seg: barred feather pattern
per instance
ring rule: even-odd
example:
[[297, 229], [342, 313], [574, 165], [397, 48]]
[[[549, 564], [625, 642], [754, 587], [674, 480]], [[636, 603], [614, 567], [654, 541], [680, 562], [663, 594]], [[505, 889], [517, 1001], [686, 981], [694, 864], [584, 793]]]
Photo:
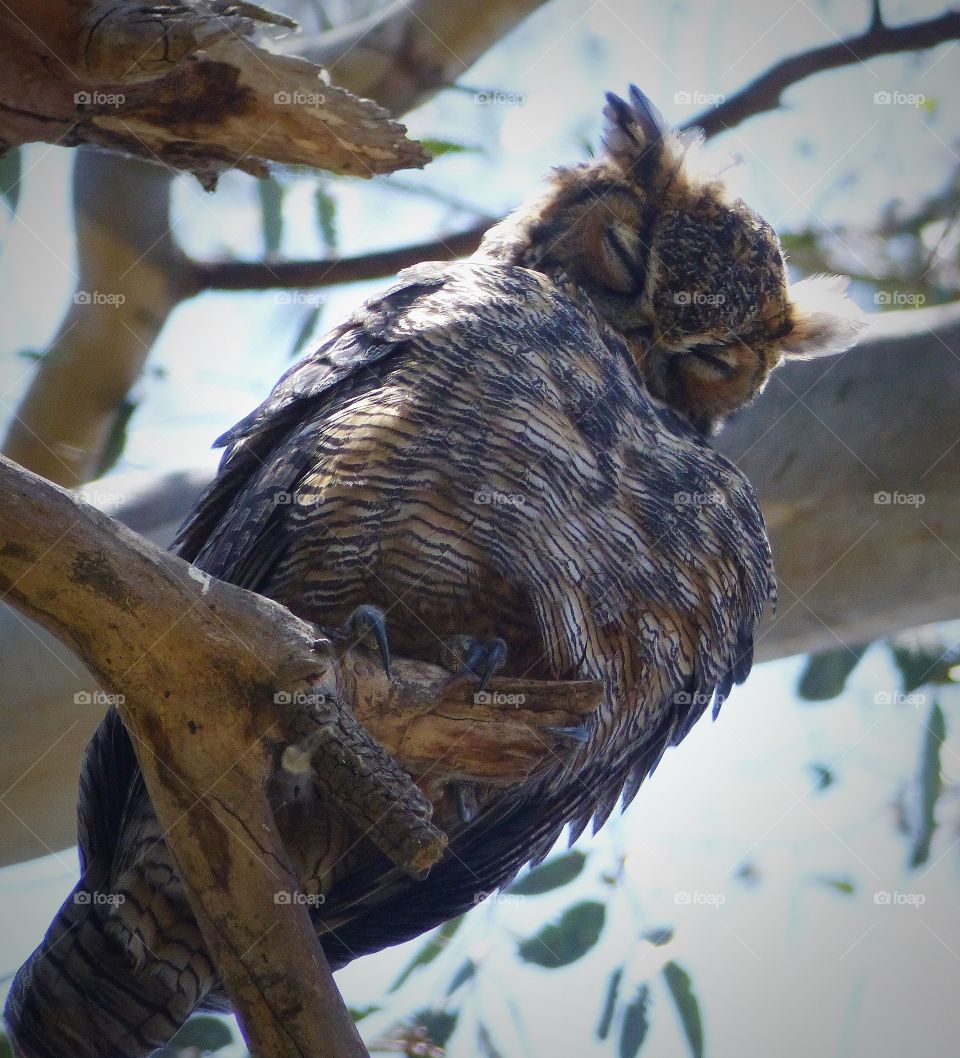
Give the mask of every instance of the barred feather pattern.
[[[759, 508], [748, 482], [681, 417], [648, 394], [626, 341], [603, 321], [584, 292], [565, 277], [480, 259], [408, 269], [284, 376], [265, 403], [221, 439], [229, 447], [217, 478], [178, 538], [178, 553], [211, 574], [271, 596], [320, 625], [339, 626], [361, 602], [384, 608], [394, 653], [437, 660], [438, 644], [448, 635], [501, 636], [508, 643], [507, 675], [605, 680], [610, 692], [584, 745], [513, 790], [480, 790], [477, 818], [452, 825], [449, 852], [424, 881], [411, 881], [307, 791], [278, 795], [304, 885], [327, 896], [312, 913], [332, 966], [413, 936], [459, 913], [547, 852], [566, 825], [574, 837], [591, 821], [600, 826], [620, 799], [628, 802], [667, 747], [679, 742], [711, 701], [717, 706], [750, 669], [754, 628], [773, 589], [771, 558]], [[147, 1053], [196, 1003], [213, 1001], [220, 991], [155, 826], [134, 759], [108, 760], [108, 731], [88, 760], [87, 784], [124, 791], [124, 807], [88, 820], [90, 857], [82, 884], [99, 874], [131, 898], [111, 920], [89, 906], [85, 917], [69, 901], [16, 984], [8, 1014], [25, 1058], [131, 1058]], [[85, 997], [74, 1025], [50, 1029], [69, 995]]]

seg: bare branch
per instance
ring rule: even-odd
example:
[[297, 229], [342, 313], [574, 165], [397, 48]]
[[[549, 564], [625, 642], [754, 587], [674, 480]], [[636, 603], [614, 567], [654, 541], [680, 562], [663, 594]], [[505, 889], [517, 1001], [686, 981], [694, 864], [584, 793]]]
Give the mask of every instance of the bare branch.
[[777, 109], [781, 104], [782, 93], [791, 86], [819, 72], [865, 62], [873, 58], [907, 51], [922, 50], [960, 39], [960, 11], [949, 11], [935, 18], [895, 27], [888, 26], [876, 15], [880, 12], [877, 6], [871, 25], [864, 33], [833, 44], [808, 50], [780, 61], [732, 96], [688, 122], [684, 127], [700, 127], [708, 137], [733, 128], [753, 116]]
[[381, 277], [391, 277], [402, 269], [427, 260], [449, 260], [468, 255], [476, 249], [484, 233], [496, 221], [485, 218], [468, 229], [421, 244], [345, 258], [339, 257], [297, 261], [267, 262], [224, 261], [192, 262], [192, 285], [195, 293], [207, 290], [259, 290], [275, 288], [317, 288]]
[[54, 0], [39, 7], [21, 4], [22, 11], [0, 6], [0, 139], [9, 145], [40, 141], [72, 146], [89, 143], [196, 173], [210, 186], [220, 171], [234, 167], [263, 176], [268, 162], [308, 165], [335, 172], [366, 176], [424, 164], [428, 156], [380, 106], [323, 81], [320, 68], [300, 58], [274, 54], [247, 40], [257, 20], [277, 21], [251, 4], [215, 3], [190, 7], [163, 1], [146, 6], [139, 0], [75, 3], [70, 0]]

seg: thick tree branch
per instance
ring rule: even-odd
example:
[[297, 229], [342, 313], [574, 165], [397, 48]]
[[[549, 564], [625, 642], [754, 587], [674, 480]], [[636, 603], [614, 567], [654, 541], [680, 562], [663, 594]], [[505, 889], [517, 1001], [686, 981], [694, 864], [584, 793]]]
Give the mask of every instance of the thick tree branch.
[[[345, 699], [362, 702], [368, 720], [382, 714], [394, 735], [427, 762], [422, 743], [428, 714], [439, 709], [441, 720], [479, 727], [487, 755], [496, 755], [504, 732], [586, 716], [601, 703], [599, 684], [554, 686], [549, 696], [534, 681], [524, 718], [466, 715], [472, 688], [444, 688], [433, 703], [425, 695], [441, 690], [439, 669], [399, 662], [397, 681], [389, 686], [371, 661], [348, 654], [339, 658], [315, 628], [268, 599], [207, 577], [54, 486], [0, 458], [0, 589], [9, 601], [70, 645], [115, 699], [134, 744], [150, 794], [209, 948], [257, 1058], [348, 1058], [367, 1054], [335, 988], [305, 905], [274, 902], [276, 891], [298, 885], [267, 799], [267, 786], [285, 744], [302, 766], [314, 768], [333, 799], [397, 864], [415, 872], [428, 867], [442, 854], [446, 838], [430, 822], [431, 804], [354, 717]], [[512, 764], [524, 775], [558, 749], [529, 739]], [[444, 767], [447, 774], [459, 774], [456, 747]], [[499, 681], [524, 695], [525, 681]]]
[[300, 58], [274, 54], [247, 40], [256, 22], [278, 20], [252, 5], [219, 0], [193, 7], [162, 0], [148, 6], [137, 0], [53, 0], [39, 7], [26, 3], [0, 7], [0, 141], [7, 146], [37, 141], [73, 146], [88, 143], [195, 172], [209, 185], [223, 169], [235, 167], [264, 176], [267, 162], [308, 165], [335, 172], [366, 176], [424, 164], [428, 156], [380, 106], [322, 80], [320, 68]]
[[355, 93], [375, 99], [395, 113], [403, 113], [458, 79], [488, 49], [490, 42], [500, 40], [546, 0], [486, 0], [481, 5], [472, 0], [399, 0], [366, 18], [325, 33], [301, 38], [291, 37], [279, 42], [278, 49], [296, 54], [328, 69], [335, 83], [349, 85]]
[[930, 48], [960, 39], [960, 12], [951, 10], [935, 18], [894, 27], [887, 26], [882, 20], [872, 19], [870, 27], [863, 33], [829, 45], [808, 50], [779, 61], [735, 94], [688, 122], [685, 127], [700, 127], [708, 137], [735, 127], [751, 117], [777, 109], [781, 104], [782, 94], [788, 88], [819, 72], [865, 62], [875, 57]]

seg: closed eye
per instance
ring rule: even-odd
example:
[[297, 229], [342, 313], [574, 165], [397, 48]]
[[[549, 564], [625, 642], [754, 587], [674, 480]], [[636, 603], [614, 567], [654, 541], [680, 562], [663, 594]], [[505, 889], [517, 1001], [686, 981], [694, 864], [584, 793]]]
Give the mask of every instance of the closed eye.
[[723, 375], [728, 376], [735, 370], [734, 365], [724, 358], [724, 353], [729, 354], [729, 347], [721, 345], [701, 345], [692, 347], [687, 351], [689, 355], [693, 356], [712, 367]]

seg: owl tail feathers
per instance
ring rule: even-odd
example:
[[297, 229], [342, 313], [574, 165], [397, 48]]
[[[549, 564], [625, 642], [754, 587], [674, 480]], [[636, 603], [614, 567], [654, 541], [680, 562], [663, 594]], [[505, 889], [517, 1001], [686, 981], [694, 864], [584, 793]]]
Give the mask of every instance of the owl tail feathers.
[[180, 973], [181, 988], [174, 988], [161, 975], [135, 972], [126, 953], [108, 929], [112, 907], [109, 894], [96, 893], [81, 880], [59, 910], [43, 941], [17, 973], [3, 1011], [16, 1058], [141, 1058], [168, 1042], [189, 1016], [212, 981], [205, 982], [190, 966], [190, 974]]

